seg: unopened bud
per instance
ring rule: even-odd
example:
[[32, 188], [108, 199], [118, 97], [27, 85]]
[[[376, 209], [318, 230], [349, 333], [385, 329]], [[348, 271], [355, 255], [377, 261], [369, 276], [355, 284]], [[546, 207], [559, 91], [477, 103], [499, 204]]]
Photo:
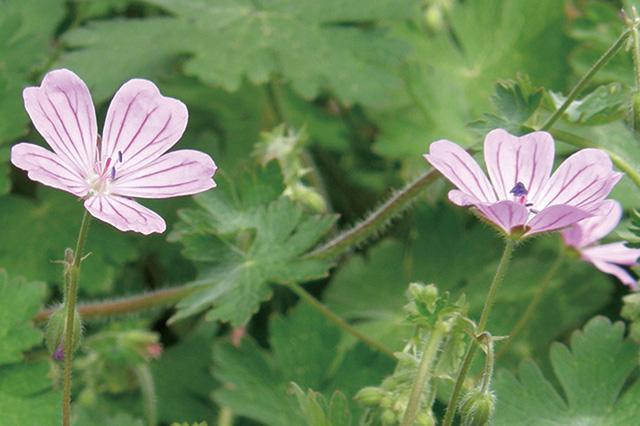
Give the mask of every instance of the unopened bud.
[[490, 419], [493, 414], [495, 407], [495, 397], [491, 392], [474, 389], [465, 396], [462, 401], [460, 410], [462, 418], [461, 426], [483, 426], [489, 424]]
[[387, 409], [382, 412], [380, 420], [381, 420], [382, 425], [386, 426], [390, 426], [395, 424], [397, 421], [397, 417], [395, 413], [391, 410]]
[[429, 409], [429, 413], [420, 412], [417, 416], [415, 422], [416, 426], [434, 426], [437, 424], [436, 423], [430, 410]]
[[[45, 338], [48, 349], [54, 359], [59, 360], [64, 360], [64, 338], [66, 331], [66, 309], [62, 306], [55, 311], [50, 317], [45, 332]], [[75, 351], [80, 344], [82, 333], [81, 319], [78, 312], [76, 310], [74, 317], [73, 337], [72, 344], [72, 350]]]
[[363, 405], [371, 407], [374, 406], [378, 406], [385, 395], [385, 391], [380, 388], [370, 386], [372, 387], [366, 387], [362, 389], [356, 394], [354, 398]]

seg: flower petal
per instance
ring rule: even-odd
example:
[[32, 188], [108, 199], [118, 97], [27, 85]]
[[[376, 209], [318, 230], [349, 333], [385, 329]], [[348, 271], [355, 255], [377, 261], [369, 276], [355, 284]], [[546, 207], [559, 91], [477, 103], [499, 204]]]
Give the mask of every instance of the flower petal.
[[142, 169], [122, 174], [116, 171], [116, 179], [111, 183], [112, 193], [131, 197], [154, 198], [163, 198], [200, 193], [216, 186], [212, 178], [216, 170], [216, 166], [210, 156], [202, 152], [191, 150], [179, 150], [163, 155]]
[[638, 259], [640, 256], [640, 249], [636, 249], [627, 247], [624, 242], [616, 242], [608, 244], [594, 246], [581, 250], [583, 257], [595, 260], [599, 260], [626, 266], [630, 266], [636, 264]]
[[583, 220], [574, 225], [561, 233], [566, 244], [577, 248], [581, 248], [591, 244], [601, 239], [613, 231], [620, 221], [623, 213], [622, 208], [618, 202], [614, 200], [605, 200], [600, 206], [597, 213], [593, 216]]
[[636, 279], [627, 271], [623, 268], [617, 265], [603, 261], [597, 260], [589, 260], [590, 264], [591, 263], [602, 272], [613, 275], [617, 278], [624, 284], [629, 286], [634, 290], [638, 290], [638, 284]]
[[465, 206], [481, 204], [482, 202], [475, 197], [468, 194], [462, 191], [455, 189], [449, 191], [448, 196], [449, 200], [453, 203], [459, 206]]
[[535, 203], [535, 208], [541, 210], [549, 206], [565, 204], [591, 211], [599, 206], [622, 176], [622, 174], [614, 172], [610, 158], [603, 150], [588, 148], [576, 152], [563, 162], [545, 185]]
[[147, 235], [151, 233], [161, 233], [165, 231], [166, 227], [165, 221], [159, 215], [136, 202], [127, 198], [115, 195], [98, 195], [91, 197], [85, 201], [84, 206], [93, 216], [112, 225], [122, 231], [135, 231]]
[[549, 178], [553, 165], [555, 148], [553, 139], [548, 132], [535, 132], [519, 137], [514, 136], [502, 129], [496, 129], [487, 134], [484, 144], [484, 156], [489, 176], [499, 199], [512, 200], [513, 196], [510, 192], [518, 182], [523, 183], [529, 194], [529, 201], [534, 202], [541, 189]]
[[490, 203], [497, 201], [495, 194], [486, 176], [475, 160], [463, 149], [458, 145], [446, 140], [441, 140], [435, 142], [430, 145], [429, 154], [424, 155], [425, 159], [460, 190], [468, 195], [472, 196], [483, 202]]
[[95, 112], [90, 93], [84, 82], [74, 73], [64, 68], [47, 73], [39, 87], [28, 87], [23, 92], [25, 107], [35, 127], [59, 157], [75, 169], [75, 171], [84, 176], [91, 172], [95, 161], [97, 138], [97, 129]]
[[188, 119], [187, 107], [180, 101], [176, 99], [162, 96], [155, 84], [150, 81], [141, 79], [134, 79], [125, 83], [115, 95], [109, 107], [104, 127], [101, 156], [103, 160], [111, 158], [113, 165], [119, 163], [118, 169], [122, 172], [138, 170], [157, 159], [176, 143], [182, 135], [186, 127]]
[[66, 163], [56, 154], [40, 146], [28, 143], [21, 143], [11, 147], [11, 162], [17, 167], [28, 172], [29, 178], [48, 186], [66, 191], [80, 197], [84, 196], [88, 191], [88, 185], [75, 169], [74, 167]]
[[480, 213], [493, 223], [497, 225], [509, 234], [514, 227], [521, 226], [525, 224], [528, 216], [528, 212], [525, 206], [519, 204], [512, 201], [501, 201], [493, 204], [478, 204], [476, 207]]
[[547, 208], [536, 214], [527, 224], [528, 230], [525, 235], [528, 236], [539, 233], [555, 231], [564, 228], [568, 227], [588, 217], [593, 216], [589, 212], [576, 207], [565, 205], [556, 205]]

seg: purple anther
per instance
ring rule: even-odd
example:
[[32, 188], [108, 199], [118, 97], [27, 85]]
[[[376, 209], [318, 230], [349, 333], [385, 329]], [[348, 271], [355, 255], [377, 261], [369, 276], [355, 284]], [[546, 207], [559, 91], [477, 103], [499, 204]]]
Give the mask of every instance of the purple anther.
[[118, 151], [118, 161], [121, 163], [123, 160], [123, 156], [122, 151]]
[[514, 187], [510, 190], [510, 193], [517, 197], [520, 197], [525, 196], [529, 193], [525, 186], [522, 182], [517, 182]]
[[115, 166], [111, 168], [111, 179], [114, 180], [116, 175], [116, 170]]

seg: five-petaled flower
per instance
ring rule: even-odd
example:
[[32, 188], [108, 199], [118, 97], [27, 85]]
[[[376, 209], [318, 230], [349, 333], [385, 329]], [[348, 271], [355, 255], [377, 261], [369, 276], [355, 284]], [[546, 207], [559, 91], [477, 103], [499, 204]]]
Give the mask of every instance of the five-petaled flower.
[[635, 290], [639, 289], [636, 280], [621, 266], [631, 266], [637, 264], [637, 260], [640, 255], [640, 249], [627, 248], [624, 242], [617, 242], [600, 245], [595, 244], [612, 231], [619, 223], [623, 213], [620, 204], [613, 200], [606, 200], [597, 215], [581, 221], [565, 230], [561, 234], [565, 244], [577, 250], [583, 260], [591, 263], [602, 272], [616, 276], [620, 281]]
[[44, 78], [40, 86], [26, 88], [23, 93], [25, 107], [34, 125], [54, 152], [30, 143], [21, 143], [12, 147], [11, 160], [14, 165], [26, 171], [31, 179], [52, 187], [66, 191], [84, 199], [84, 206], [91, 214], [123, 231], [134, 231], [146, 234], [165, 231], [167, 225], [160, 216], [136, 202], [132, 198], [165, 198], [199, 193], [216, 186], [212, 178], [217, 168], [209, 155], [195, 150], [180, 150], [166, 153], [181, 137], [187, 125], [188, 115], [186, 106], [177, 99], [162, 96], [155, 84], [147, 80], [134, 79], [127, 82], [116, 92], [107, 112], [102, 137], [98, 136], [95, 111], [90, 93], [84, 82], [74, 73], [65, 69], [50, 71]]
[[524, 236], [559, 230], [594, 215], [622, 174], [614, 171], [609, 157], [604, 151], [596, 149], [583, 149], [573, 154], [551, 175], [556, 147], [551, 135], [545, 132], [534, 132], [521, 137], [514, 136], [502, 129], [495, 129], [486, 136], [484, 144], [484, 157], [490, 180], [470, 154], [456, 144], [444, 139], [431, 144], [429, 152], [424, 158], [458, 188], [449, 192], [449, 200], [460, 206], [474, 206], [477, 212], [509, 234]]

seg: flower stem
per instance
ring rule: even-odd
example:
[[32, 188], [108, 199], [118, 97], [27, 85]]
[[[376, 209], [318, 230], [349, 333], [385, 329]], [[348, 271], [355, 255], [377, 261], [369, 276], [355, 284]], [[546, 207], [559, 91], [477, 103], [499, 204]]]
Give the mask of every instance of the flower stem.
[[157, 399], [155, 385], [152, 373], [148, 365], [144, 364], [135, 367], [134, 371], [142, 394], [144, 407], [144, 411], [147, 421], [147, 426], [156, 426], [158, 422], [157, 419]]
[[[194, 284], [188, 284], [180, 286], [171, 287], [129, 297], [119, 299], [93, 303], [89, 303], [78, 305], [77, 310], [83, 319], [88, 319], [106, 317], [118, 315], [124, 315], [172, 304], [178, 301], [199, 289], [199, 286]], [[38, 323], [46, 322], [55, 309], [46, 309], [38, 313], [33, 320]]]
[[628, 29], [621, 33], [621, 34], [616, 40], [591, 67], [582, 77], [572, 89], [563, 103], [545, 122], [542, 126], [540, 130], [549, 130], [553, 125], [561, 116], [598, 71], [623, 47], [628, 38], [632, 34], [632, 29]]
[[371, 236], [378, 232], [392, 219], [408, 208], [425, 187], [435, 180], [439, 174], [434, 170], [429, 170], [407, 185], [401, 190], [395, 193], [378, 208], [367, 216], [364, 220], [340, 234], [328, 242], [305, 255], [304, 258], [329, 258], [338, 255], [352, 247], [361, 243]]
[[63, 386], [63, 399], [62, 403], [63, 419], [63, 426], [69, 426], [71, 417], [71, 388], [72, 366], [74, 347], [74, 333], [80, 330], [74, 330], [77, 293], [77, 289], [83, 250], [89, 228], [91, 217], [85, 209], [82, 220], [75, 250], [73, 254], [73, 261], [69, 268], [68, 273], [67, 288], [65, 292], [66, 298], [64, 302], [66, 309], [66, 319], [64, 339], [64, 363]]
[[363, 342], [373, 349], [382, 353], [395, 360], [394, 352], [381, 343], [376, 341], [365, 335], [345, 321], [345, 320], [337, 315], [315, 298], [297, 283], [289, 283], [286, 286], [332, 322], [345, 331]]
[[420, 409], [420, 402], [424, 392], [424, 388], [431, 371], [432, 365], [443, 338], [443, 333], [437, 326], [430, 335], [424, 346], [415, 381], [410, 394], [409, 401], [402, 420], [401, 426], [409, 426], [413, 425]]
[[[498, 289], [504, 277], [515, 246], [515, 241], [507, 238], [504, 250], [486, 298], [479, 322], [475, 334], [478, 335], [484, 332]], [[476, 351], [477, 347], [475, 339], [472, 339], [469, 345], [455, 383], [446, 411], [445, 417], [442, 424], [444, 426], [451, 426], [457, 407], [459, 397], [465, 379]]]
[[508, 351], [515, 339], [515, 338], [528, 324], [541, 301], [543, 296], [555, 275], [564, 261], [564, 252], [560, 253], [551, 266], [547, 271], [535, 292], [533, 298], [520, 318], [509, 333], [509, 338], [505, 344], [501, 347], [496, 356], [498, 358]]
[[232, 410], [226, 407], [221, 407], [218, 417], [218, 419], [217, 426], [232, 426], [233, 424], [234, 418], [234, 414]]

